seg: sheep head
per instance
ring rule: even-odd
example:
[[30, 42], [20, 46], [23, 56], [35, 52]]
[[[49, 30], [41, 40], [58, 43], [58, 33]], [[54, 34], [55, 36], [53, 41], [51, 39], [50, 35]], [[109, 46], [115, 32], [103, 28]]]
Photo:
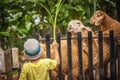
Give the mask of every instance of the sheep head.
[[71, 20], [69, 23], [67, 28], [68, 32], [70, 32], [73, 33], [71, 32], [75, 33], [80, 32], [83, 27], [85, 27], [80, 20]]
[[93, 24], [97, 26], [101, 24], [103, 22], [104, 16], [105, 16], [103, 11], [99, 10], [95, 11], [90, 19], [90, 24]]
[[82, 36], [84, 36], [85, 37], [88, 33], [88, 31], [92, 31], [91, 28], [84, 26], [82, 22], [79, 20], [71, 20], [69, 23], [67, 28], [68, 32], [71, 32], [75, 37], [75, 34], [79, 33], [77, 32], [82, 32]]

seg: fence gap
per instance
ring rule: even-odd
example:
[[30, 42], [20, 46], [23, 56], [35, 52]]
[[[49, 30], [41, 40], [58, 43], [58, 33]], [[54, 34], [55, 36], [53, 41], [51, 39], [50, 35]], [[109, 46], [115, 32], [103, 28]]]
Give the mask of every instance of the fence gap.
[[68, 80], [72, 80], [72, 56], [71, 43], [71, 33], [69, 31], [67, 34], [67, 49], [68, 53], [67, 51], [68, 55]]
[[89, 31], [88, 34], [88, 50], [89, 56], [88, 54], [89, 67], [89, 78], [90, 80], [94, 80], [93, 73], [93, 64], [92, 51], [92, 32]]
[[81, 33], [80, 31], [77, 35], [79, 36], [77, 36], [78, 44], [78, 61], [79, 73], [78, 80], [83, 80], [83, 71], [82, 58], [82, 40]]
[[102, 31], [99, 31], [98, 34], [98, 41], [99, 53], [99, 70], [100, 80], [105, 80], [105, 74], [104, 69], [103, 56], [103, 36]]
[[109, 33], [111, 34], [109, 35], [110, 41], [110, 68], [111, 76], [111, 80], [116, 80], [116, 60], [115, 57], [116, 59], [115, 55], [116, 57], [115, 50], [115, 46], [114, 37], [114, 33], [112, 29]]

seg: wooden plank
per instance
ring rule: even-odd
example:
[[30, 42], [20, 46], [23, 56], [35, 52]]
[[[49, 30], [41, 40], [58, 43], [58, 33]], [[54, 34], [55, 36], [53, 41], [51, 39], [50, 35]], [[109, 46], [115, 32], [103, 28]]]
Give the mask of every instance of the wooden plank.
[[102, 31], [99, 31], [98, 37], [98, 41], [99, 51], [99, 70], [100, 76], [100, 80], [105, 80], [105, 73], [104, 69], [103, 56], [103, 36]]
[[115, 60], [116, 62], [115, 57], [116, 59], [115, 49], [115, 45], [114, 41], [115, 43], [114, 38], [114, 31], [112, 30], [111, 29], [109, 37], [110, 39], [109, 43], [110, 41], [110, 68], [111, 80], [116, 80], [116, 65]]
[[90, 80], [94, 80], [93, 71], [93, 64], [92, 51], [92, 32], [88, 32], [88, 50], [89, 56], [88, 54], [89, 58], [88, 56], [89, 62], [89, 78]]
[[14, 69], [19, 68], [19, 63], [18, 52], [18, 48], [12, 48], [12, 57], [13, 69], [16, 68]]
[[61, 40], [60, 33], [57, 33], [57, 42], [59, 45], [58, 51], [59, 51], [60, 60], [60, 64], [58, 68], [59, 72], [58, 70], [58, 80], [62, 80], [62, 63], [61, 50]]
[[1, 69], [1, 73], [5, 72], [5, 63], [4, 56], [4, 52], [0, 46], [0, 59], [1, 67], [0, 67]]
[[78, 58], [79, 62], [78, 60], [79, 64], [78, 62], [79, 67], [78, 65], [79, 69], [79, 75], [78, 80], [83, 80], [83, 67], [82, 63], [83, 65], [82, 60], [82, 37], [81, 32], [79, 32], [77, 37], [78, 41]]
[[72, 80], [72, 55], [71, 42], [71, 33], [68, 32], [67, 37], [67, 49], [68, 53], [67, 51], [68, 55], [68, 80]]
[[12, 63], [11, 54], [11, 50], [8, 50], [4, 52], [5, 61], [5, 65], [6, 71], [7, 80], [13, 80], [12, 77]]

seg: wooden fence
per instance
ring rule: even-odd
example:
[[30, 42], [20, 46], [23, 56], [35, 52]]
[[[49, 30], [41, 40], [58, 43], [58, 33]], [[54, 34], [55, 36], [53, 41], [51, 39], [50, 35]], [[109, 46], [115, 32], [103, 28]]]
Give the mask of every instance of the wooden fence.
[[[71, 37], [71, 33], [67, 33], [67, 37], [61, 37], [59, 33], [57, 35], [57, 41], [59, 45], [59, 49], [60, 61], [62, 64], [61, 49], [61, 45], [64, 45], [62, 44], [61, 44], [61, 40], [67, 40], [67, 49], [68, 53], [67, 51], [68, 57], [68, 80], [72, 80], [72, 57], [71, 40], [73, 39], [77, 39], [78, 43], [78, 57], [79, 61], [78, 65], [79, 67], [79, 71], [78, 71], [79, 73], [78, 80], [83, 80], [83, 72], [82, 67], [83, 69], [82, 58], [82, 39], [83, 39], [87, 38], [88, 40], [88, 51], [89, 55], [88, 59], [89, 63], [89, 80], [94, 80], [93, 71], [93, 67], [92, 63], [93, 65], [92, 50], [92, 40], [93, 38], [97, 38], [98, 40], [99, 57], [99, 70], [100, 80], [106, 80], [105, 77], [107, 75], [105, 75], [103, 60], [103, 38], [109, 39], [109, 41], [110, 47], [109, 45], [110, 51], [109, 50], [110, 56], [110, 80], [120, 80], [120, 37], [114, 37], [114, 32], [112, 31], [110, 31], [110, 35], [107, 37], [103, 37], [102, 32], [103, 31], [99, 31], [98, 33], [98, 37], [92, 37], [92, 32], [88, 32], [88, 37], [84, 37], [84, 38], [82, 37], [80, 31], [78, 34], [76, 38]], [[50, 36], [50, 34], [46, 34], [46, 38], [44, 38], [40, 39], [40, 41], [44, 41], [46, 42], [47, 56], [48, 57], [50, 57], [50, 46], [51, 40], [53, 40]], [[58, 80], [63, 80], [62, 71], [62, 65], [59, 65], [58, 73], [59, 77], [58, 75]], [[8, 70], [10, 67], [10, 70], [6, 73], [10, 73], [12, 69], [10, 66], [12, 66], [11, 65], [9, 60], [7, 64], [8, 65], [9, 63], [9, 66], [7, 66], [6, 65], [6, 70], [7, 68], [8, 67], [9, 67]], [[13, 80], [11, 76], [12, 76], [12, 74], [8, 74], [7, 79], [8, 80]], [[118, 62], [116, 64], [116, 58], [118, 58]], [[10, 58], [6, 55], [5, 53], [6, 58]], [[37, 36], [36, 38], [39, 40], [39, 38]], [[51, 79], [52, 80], [52, 76]]]
[[[0, 65], [1, 63], [0, 68], [0, 80], [7, 80], [5, 79], [9, 80], [13, 80], [13, 72], [11, 71], [16, 70], [19, 72], [20, 71], [19, 68], [20, 68], [19, 65], [19, 61], [18, 54], [19, 56], [18, 52], [18, 48], [12, 48], [5, 51], [2, 51], [2, 48], [0, 51]], [[2, 72], [2, 76], [1, 74]]]
[[[62, 59], [61, 54], [61, 48], [60, 48], [62, 44], [61, 45], [60, 40], [63, 40], [61, 39], [65, 40], [65, 39], [67, 40], [68, 52], [67, 51], [68, 57], [68, 80], [72, 80], [72, 57], [71, 44], [71, 40], [73, 39], [77, 39], [78, 41], [78, 50], [79, 66], [78, 64], [79, 68], [79, 80], [83, 80], [83, 72], [82, 67], [83, 69], [82, 65], [83, 67], [82, 62], [82, 45], [81, 47], [82, 43], [82, 39], [87, 38], [88, 40], [88, 46], [89, 44], [88, 48], [89, 56], [88, 58], [89, 62], [89, 80], [94, 80], [93, 71], [93, 67], [92, 63], [93, 65], [92, 52], [92, 40], [93, 38], [97, 38], [98, 40], [99, 56], [99, 70], [100, 80], [106, 80], [106, 77], [104, 69], [103, 56], [103, 39], [105, 38], [109, 40], [109, 43], [110, 47], [109, 45], [110, 51], [109, 50], [110, 58], [110, 80], [120, 80], [120, 37], [114, 37], [114, 32], [112, 31], [111, 30], [109, 34], [111, 34], [107, 37], [103, 37], [102, 31], [99, 31], [98, 33], [98, 37], [92, 37], [92, 32], [88, 32], [88, 37], [84, 37], [84, 38], [81, 37], [81, 33], [78, 33], [78, 36], [76, 38], [72, 38], [71, 35], [71, 33], [68, 33], [66, 38], [64, 38], [60, 37], [60, 34], [57, 34], [57, 42], [59, 43], [60, 47], [59, 46], [60, 59]], [[48, 34], [47, 33], [46, 38], [47, 54], [49, 58], [50, 56], [50, 35]], [[60, 64], [59, 69], [59, 74], [58, 72], [59, 76], [58, 75], [59, 79], [60, 80], [62, 80], [62, 67]], [[116, 64], [116, 58], [118, 58], [118, 62]]]

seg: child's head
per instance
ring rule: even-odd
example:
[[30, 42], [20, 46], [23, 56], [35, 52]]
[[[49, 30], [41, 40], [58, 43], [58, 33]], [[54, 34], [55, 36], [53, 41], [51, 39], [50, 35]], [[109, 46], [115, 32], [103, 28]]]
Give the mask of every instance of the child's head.
[[35, 39], [28, 39], [24, 44], [25, 57], [30, 60], [35, 60], [39, 58], [43, 52], [42, 53], [42, 48], [40, 46], [39, 42]]

